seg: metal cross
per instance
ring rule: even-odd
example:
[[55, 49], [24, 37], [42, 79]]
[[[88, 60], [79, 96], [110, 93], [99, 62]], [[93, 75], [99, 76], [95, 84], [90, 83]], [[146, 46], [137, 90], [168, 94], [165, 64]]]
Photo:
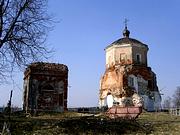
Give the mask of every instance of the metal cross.
[[125, 26], [126, 27], [127, 27], [127, 23], [129, 20], [125, 18], [124, 22]]

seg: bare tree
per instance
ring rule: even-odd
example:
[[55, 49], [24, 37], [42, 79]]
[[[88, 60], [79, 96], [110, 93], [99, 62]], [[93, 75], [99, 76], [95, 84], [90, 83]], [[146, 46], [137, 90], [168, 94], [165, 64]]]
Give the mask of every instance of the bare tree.
[[48, 16], [47, 11], [47, 0], [0, 0], [0, 77], [5, 77], [5, 72], [10, 72], [14, 68], [12, 67], [17, 66], [21, 67], [34, 61], [36, 61], [46, 57], [49, 52], [47, 48], [44, 44], [45, 41], [47, 36], [48, 31], [51, 27], [51, 17]]
[[172, 101], [171, 97], [168, 96], [164, 101], [163, 106], [164, 109], [168, 109], [169, 110], [172, 106]]
[[173, 96], [173, 103], [174, 107], [179, 108], [180, 108], [180, 86], [178, 86]]

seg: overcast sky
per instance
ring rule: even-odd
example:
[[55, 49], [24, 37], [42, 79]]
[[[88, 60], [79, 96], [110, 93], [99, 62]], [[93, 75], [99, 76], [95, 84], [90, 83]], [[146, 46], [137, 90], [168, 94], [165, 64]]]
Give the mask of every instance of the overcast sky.
[[[99, 84], [100, 78], [103, 74], [105, 70], [105, 55], [104, 48], [116, 40], [122, 37], [122, 32], [124, 28], [123, 22], [126, 17], [129, 21], [128, 24], [128, 28], [131, 32], [130, 37], [138, 40], [148, 45], [149, 49], [148, 56], [148, 64], [156, 74], [159, 88], [163, 94], [163, 98], [172, 95], [178, 85], [180, 87], [180, 62], [179, 58], [180, 54], [180, 0], [171, 0], [166, 1], [162, 0], [104, 0], [49, 0], [48, 11], [59, 23], [55, 24], [54, 30], [49, 33], [47, 44], [55, 50], [54, 56], [48, 62], [62, 63], [68, 66], [69, 70], [68, 105], [69, 107], [90, 106], [98, 106]], [[12, 79], [8, 85], [0, 85], [1, 92], [0, 93], [0, 106], [5, 105], [8, 101], [10, 90], [14, 89], [13, 98], [13, 104], [17, 106], [22, 106], [23, 82], [23, 72], [19, 72], [14, 77], [14, 85]]]

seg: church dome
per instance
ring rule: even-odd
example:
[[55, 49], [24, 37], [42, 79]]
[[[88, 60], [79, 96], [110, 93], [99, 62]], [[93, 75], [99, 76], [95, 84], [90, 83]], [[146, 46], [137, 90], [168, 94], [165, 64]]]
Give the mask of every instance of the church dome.
[[139, 44], [143, 44], [143, 43], [135, 39], [131, 38], [125, 38], [127, 37], [123, 38], [117, 40], [112, 43], [113, 44], [117, 45], [120, 44], [118, 45], [127, 44], [133, 44], [134, 43]]
[[123, 35], [124, 37], [117, 40], [112, 43], [108, 46], [105, 48], [108, 48], [114, 45], [118, 45], [131, 44], [131, 45], [135, 44], [139, 44], [143, 46], [148, 47], [147, 45], [143, 43], [138, 40], [131, 38], [129, 38], [130, 32], [127, 28], [127, 26], [125, 26], [125, 29], [123, 31]]

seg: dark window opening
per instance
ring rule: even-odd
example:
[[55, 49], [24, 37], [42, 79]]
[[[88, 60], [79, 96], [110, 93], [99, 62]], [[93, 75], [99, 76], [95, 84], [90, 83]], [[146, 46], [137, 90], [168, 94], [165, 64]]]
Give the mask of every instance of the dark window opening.
[[148, 88], [152, 88], [152, 81], [150, 80], [148, 80]]
[[140, 54], [137, 54], [136, 57], [136, 62], [139, 63], [141, 62], [141, 58]]

